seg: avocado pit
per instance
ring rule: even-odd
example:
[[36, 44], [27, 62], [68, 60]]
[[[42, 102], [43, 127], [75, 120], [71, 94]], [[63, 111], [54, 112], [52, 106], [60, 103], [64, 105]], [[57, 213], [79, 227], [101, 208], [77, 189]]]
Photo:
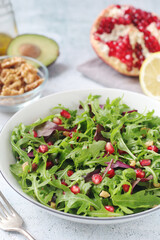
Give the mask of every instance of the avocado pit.
[[27, 43], [23, 44], [22, 43], [19, 47], [19, 51], [22, 56], [26, 56], [34, 58], [38, 58], [39, 57], [41, 53], [41, 49], [37, 46], [33, 44]]

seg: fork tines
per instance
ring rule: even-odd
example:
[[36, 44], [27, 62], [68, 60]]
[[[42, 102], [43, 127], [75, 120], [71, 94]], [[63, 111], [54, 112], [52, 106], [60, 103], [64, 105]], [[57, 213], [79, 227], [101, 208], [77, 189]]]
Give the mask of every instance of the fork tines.
[[10, 215], [19, 214], [17, 213], [16, 212], [12, 207], [4, 196], [0, 190], [0, 196], [4, 203], [5, 203], [6, 207], [5, 208], [4, 204], [2, 204], [1, 200], [0, 203], [0, 217], [1, 219]]

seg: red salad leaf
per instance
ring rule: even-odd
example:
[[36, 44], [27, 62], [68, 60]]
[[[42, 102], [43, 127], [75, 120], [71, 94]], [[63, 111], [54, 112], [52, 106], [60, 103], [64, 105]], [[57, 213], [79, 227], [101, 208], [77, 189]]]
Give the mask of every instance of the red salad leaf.
[[101, 104], [99, 105], [101, 109], [104, 109], [104, 104]]
[[26, 155], [29, 155], [27, 156], [31, 158], [35, 157], [33, 153], [33, 151], [31, 151]]
[[57, 130], [60, 131], [66, 131], [71, 132], [75, 130], [77, 128], [75, 127], [71, 129], [65, 129], [65, 128], [54, 123], [49, 121], [46, 122], [36, 127], [37, 137], [41, 137], [42, 136], [46, 137], [50, 136], [53, 132]]
[[146, 178], [137, 178], [134, 182], [133, 180], [131, 193], [133, 192], [133, 190], [138, 183], [141, 182], [146, 182], [152, 179], [153, 179], [153, 175], [150, 175]]
[[[116, 163], [112, 163], [111, 168], [119, 168], [117, 167], [124, 168], [135, 168], [131, 166], [120, 161], [116, 161]], [[109, 164], [111, 162], [106, 162], [106, 164]]]
[[123, 117], [126, 113], [139, 112], [137, 110], [129, 110], [131, 111], [123, 112], [122, 113]]
[[106, 141], [107, 139], [102, 136], [101, 131], [104, 131], [104, 127], [98, 124], [96, 128], [96, 131], [94, 136], [94, 140], [97, 141], [102, 140]]
[[146, 178], [141, 178], [141, 180], [140, 178], [141, 182], [146, 182], [152, 179], [153, 179], [153, 175], [150, 175]]
[[[34, 151], [29, 151], [31, 152], [27, 153], [28, 157], [33, 158], [34, 157], [33, 152]], [[26, 148], [22, 148], [23, 151], [26, 151]]]

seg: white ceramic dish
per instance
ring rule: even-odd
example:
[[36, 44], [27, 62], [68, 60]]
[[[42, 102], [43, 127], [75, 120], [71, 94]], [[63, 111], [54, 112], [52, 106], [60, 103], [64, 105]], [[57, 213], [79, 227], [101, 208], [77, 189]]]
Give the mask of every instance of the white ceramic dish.
[[132, 109], [137, 109], [141, 112], [155, 109], [155, 115], [160, 116], [160, 102], [157, 101], [143, 95], [127, 91], [120, 90], [116, 89], [104, 89], [82, 90], [77, 90], [58, 93], [42, 98], [32, 104], [27, 106], [15, 114], [7, 123], [3, 128], [0, 137], [0, 151], [1, 155], [0, 162], [0, 168], [3, 176], [10, 186], [18, 193], [23, 197], [31, 202], [36, 205], [51, 213], [55, 216], [63, 218], [69, 220], [83, 223], [96, 224], [111, 224], [120, 223], [125, 221], [134, 220], [137, 218], [148, 215], [148, 214], [158, 210], [160, 206], [158, 206], [152, 209], [139, 213], [121, 217], [111, 218], [105, 218], [87, 217], [76, 215], [74, 215], [58, 211], [45, 206], [30, 197], [24, 193], [16, 180], [11, 173], [9, 169], [10, 164], [16, 163], [12, 152], [10, 142], [10, 136], [12, 131], [15, 126], [22, 122], [25, 124], [30, 124], [37, 120], [40, 116], [42, 118], [50, 114], [50, 109], [59, 104], [63, 104], [69, 108], [74, 109], [78, 107], [80, 100], [85, 100], [90, 93], [97, 94], [102, 96], [100, 102], [103, 104], [108, 96], [111, 100], [117, 97], [123, 97], [124, 103], [128, 104]]

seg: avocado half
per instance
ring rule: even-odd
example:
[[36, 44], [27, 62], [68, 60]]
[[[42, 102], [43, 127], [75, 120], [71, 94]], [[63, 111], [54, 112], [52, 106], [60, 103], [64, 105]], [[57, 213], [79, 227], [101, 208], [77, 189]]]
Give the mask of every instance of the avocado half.
[[38, 60], [46, 66], [48, 66], [54, 62], [56, 62], [55, 61], [59, 55], [59, 48], [58, 44], [54, 40], [42, 35], [36, 34], [22, 34], [24, 35], [19, 35], [12, 40], [9, 45], [7, 51], [7, 55], [16, 56], [26, 56], [34, 58]]

